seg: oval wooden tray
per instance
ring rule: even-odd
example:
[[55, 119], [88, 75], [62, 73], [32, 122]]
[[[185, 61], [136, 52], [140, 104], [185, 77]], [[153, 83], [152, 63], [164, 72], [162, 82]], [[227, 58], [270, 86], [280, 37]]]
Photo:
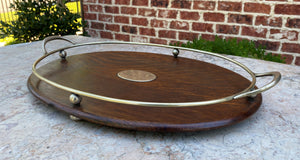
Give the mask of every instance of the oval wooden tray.
[[[245, 78], [229, 70], [215, 65], [200, 61], [184, 58], [175, 58], [171, 56], [157, 54], [133, 52], [99, 52], [70, 56], [66, 60], [55, 60], [41, 67], [37, 70], [39, 74], [50, 80], [62, 85], [84, 91], [100, 95], [121, 99], [151, 102], [190, 102], [211, 100], [232, 95], [242, 91], [249, 86], [251, 82]], [[192, 107], [148, 107], [122, 104], [103, 101], [87, 97], [84, 97], [80, 105], [73, 105], [69, 100], [70, 93], [52, 86], [42, 81], [33, 74], [28, 78], [28, 88], [36, 97], [53, 107], [85, 120], [109, 126], [130, 129], [154, 131], [195, 131], [216, 128], [233, 124], [241, 121], [247, 118], [256, 112], [260, 106], [262, 101], [262, 97], [260, 93], [254, 98], [242, 98], [216, 104]], [[157, 76], [155, 80], [148, 82], [135, 82], [126, 80], [117, 76], [118, 72], [131, 69], [140, 70], [152, 73]]]
[[[94, 42], [77, 44], [65, 38], [57, 36], [45, 38], [43, 46], [45, 55], [34, 62], [31, 75], [28, 80], [28, 88], [36, 97], [48, 104], [69, 114], [72, 119], [81, 119], [109, 126], [130, 129], [153, 131], [193, 131], [210, 129], [230, 125], [246, 119], [257, 111], [261, 104], [262, 100], [261, 92], [268, 90], [277, 84], [281, 77], [280, 72], [255, 73], [242, 64], [219, 54], [192, 49], [155, 44], [124, 42]], [[66, 49], [90, 45], [106, 45], [104, 44], [116, 45], [121, 44], [160, 47], [167, 49], [172, 49], [173, 56], [149, 53], [121, 51], [113, 51], [89, 53], [66, 57]], [[221, 58], [237, 65], [246, 71], [252, 78], [251, 82], [238, 74], [224, 68], [204, 62], [185, 58], [177, 58], [181, 50], [196, 52]], [[71, 46], [60, 48], [50, 52], [46, 51], [46, 43], [53, 40], [63, 40], [72, 44]], [[44, 59], [58, 51], [61, 58], [36, 69], [37, 65]], [[273, 76], [273, 80], [260, 88], [255, 87], [256, 77]]]

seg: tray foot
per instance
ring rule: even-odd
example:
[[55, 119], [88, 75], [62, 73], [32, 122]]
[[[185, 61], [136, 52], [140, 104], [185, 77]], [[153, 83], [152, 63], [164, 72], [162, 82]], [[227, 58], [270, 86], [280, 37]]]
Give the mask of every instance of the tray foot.
[[76, 121], [80, 121], [81, 119], [73, 115], [71, 115], [69, 116], [71, 120]]

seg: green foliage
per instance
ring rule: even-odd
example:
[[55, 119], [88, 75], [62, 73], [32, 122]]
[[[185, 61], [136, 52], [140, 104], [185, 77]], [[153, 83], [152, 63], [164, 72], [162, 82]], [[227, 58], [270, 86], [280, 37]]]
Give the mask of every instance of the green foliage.
[[6, 37], [2, 39], [0, 39], [0, 43], [4, 43], [4, 46], [9, 45], [21, 43], [19, 42], [11, 36], [8, 37]]
[[9, 23], [4, 22], [0, 20], [0, 38], [6, 37], [11, 35], [19, 42], [28, 42], [32, 41], [41, 40], [48, 36], [55, 35], [72, 35], [76, 33], [83, 24], [76, 19], [80, 18], [80, 15], [73, 13], [66, 7], [62, 7], [61, 4], [57, 4], [57, 1], [45, 0], [31, 0], [25, 1], [19, 0], [15, 0], [11, 6], [16, 12], [17, 19]]
[[191, 42], [190, 41], [185, 44], [181, 44], [178, 42], [170, 45], [196, 49], [211, 52], [223, 54], [234, 55], [236, 56], [247, 57], [264, 60], [277, 62], [281, 63], [285, 63], [285, 59], [284, 59], [279, 55], [273, 55], [270, 53], [266, 53], [265, 49], [266, 48], [260, 45], [257, 46], [254, 41], [243, 40], [239, 41], [235, 38], [226, 40], [216, 36], [214, 41], [209, 41], [202, 38], [196, 39]]

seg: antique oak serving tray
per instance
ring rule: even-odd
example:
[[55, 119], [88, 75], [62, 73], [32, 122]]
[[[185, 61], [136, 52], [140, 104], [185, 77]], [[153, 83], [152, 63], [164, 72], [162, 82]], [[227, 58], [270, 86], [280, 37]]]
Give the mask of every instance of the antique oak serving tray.
[[[193, 131], [210, 129], [230, 125], [242, 121], [256, 112], [262, 103], [262, 92], [269, 89], [278, 83], [281, 77], [279, 72], [255, 73], [239, 62], [218, 54], [185, 48], [163, 45], [126, 42], [99, 42], [76, 44], [64, 37], [47, 37], [44, 41], [45, 55], [38, 59], [33, 65], [33, 71], [28, 80], [28, 87], [32, 94], [49, 105], [67, 113], [74, 120], [81, 119], [104, 125], [121, 128], [152, 131]], [[107, 44], [116, 44], [152, 46], [170, 49], [170, 55], [150, 53], [126, 51], [103, 51], [67, 56], [66, 50], [82, 46], [104, 45]], [[180, 57], [179, 53], [184, 50], [219, 57], [240, 67], [250, 75], [251, 81], [232, 71], [216, 65], [197, 60]], [[45, 51], [47, 42], [58, 39], [70, 42], [70, 46], [57, 49], [50, 52]], [[272, 81], [260, 88], [255, 87], [256, 77], [273, 76]], [[60, 58], [37, 68], [38, 64], [49, 56], [58, 52]]]

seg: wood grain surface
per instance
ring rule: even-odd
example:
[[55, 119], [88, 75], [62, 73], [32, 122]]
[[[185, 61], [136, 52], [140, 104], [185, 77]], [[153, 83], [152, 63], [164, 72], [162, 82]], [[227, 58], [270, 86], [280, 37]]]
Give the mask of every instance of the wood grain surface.
[[[96, 94], [115, 98], [140, 101], [153, 102], [190, 102], [211, 100], [232, 95], [241, 91], [248, 87], [250, 83], [247, 79], [229, 70], [215, 65], [200, 61], [184, 58], [175, 58], [171, 56], [157, 54], [133, 52], [98, 52], [71, 56], [65, 61], [58, 59], [39, 68], [38, 72], [45, 77], [60, 84], [80, 90]], [[241, 121], [247, 118], [256, 112], [260, 106], [262, 101], [261, 93], [254, 98], [243, 98], [239, 99], [212, 105], [177, 108], [149, 107], [126, 105], [102, 101], [84, 97], [80, 106], [74, 106], [68, 100], [70, 93], [51, 86], [31, 75], [28, 80], [28, 88], [35, 96], [51, 106], [81, 118], [85, 120], [109, 126], [130, 129], [153, 131], [193, 131], [210, 129], [230, 125]], [[131, 69], [136, 70], [143, 70], [154, 74], [158, 77], [153, 81], [149, 82], [133, 82], [122, 79], [117, 76], [118, 72]]]

